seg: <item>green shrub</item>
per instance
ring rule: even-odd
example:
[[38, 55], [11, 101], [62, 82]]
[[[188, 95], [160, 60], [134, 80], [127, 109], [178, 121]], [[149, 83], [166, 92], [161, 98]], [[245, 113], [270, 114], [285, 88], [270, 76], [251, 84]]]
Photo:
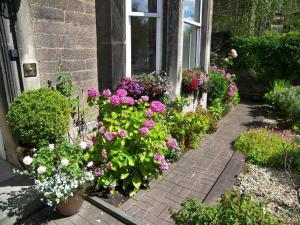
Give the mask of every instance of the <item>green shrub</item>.
[[275, 105], [278, 101], [278, 97], [279, 93], [283, 91], [286, 87], [287, 88], [291, 87], [291, 85], [290, 81], [282, 80], [275, 80], [273, 85], [270, 91], [265, 94], [265, 98], [271, 105]]
[[247, 160], [255, 164], [262, 166], [268, 166], [272, 167], [283, 168], [285, 157], [286, 151], [293, 156], [297, 151], [296, 146], [290, 139], [290, 132], [276, 132], [263, 128], [258, 129], [254, 129], [246, 132], [241, 133], [235, 142], [234, 147], [238, 150], [245, 154]]
[[260, 37], [236, 37], [231, 40], [232, 46], [234, 48], [239, 52], [239, 57], [237, 58], [236, 65], [238, 68], [251, 69], [256, 72], [258, 81], [272, 82], [277, 79], [284, 79], [299, 82], [298, 77], [300, 73], [300, 32], [294, 32], [281, 36], [277, 34], [271, 33], [266, 34]]
[[34, 147], [45, 145], [56, 142], [56, 140], [62, 137], [68, 130], [71, 110], [69, 102], [62, 94], [49, 88], [41, 88], [41, 89], [24, 92], [20, 96], [16, 97], [10, 106], [7, 118], [10, 126], [15, 135], [19, 138], [22, 144], [28, 145]]
[[212, 103], [212, 104], [208, 109], [209, 112], [211, 113], [215, 120], [220, 120], [222, 117], [224, 113], [224, 112], [226, 109], [225, 105], [223, 104], [219, 98], [216, 98]]
[[198, 200], [192, 199], [188, 199], [184, 201], [181, 205], [182, 207], [180, 211], [172, 214], [172, 218], [175, 222], [176, 225], [247, 225], [251, 224], [255, 225], [259, 224], [270, 225], [277, 225], [281, 224], [279, 220], [274, 216], [268, 212], [265, 212], [262, 205], [258, 203], [251, 200], [249, 196], [243, 196], [238, 192], [233, 191], [226, 194], [222, 195], [219, 203], [213, 206], [206, 206]]
[[208, 100], [208, 104], [211, 105], [214, 101], [217, 98], [221, 100], [221, 102], [225, 103], [226, 100], [229, 87], [229, 83], [225, 76], [219, 75], [221, 74], [215, 71], [213, 71], [210, 73], [209, 80], [209, 87]]

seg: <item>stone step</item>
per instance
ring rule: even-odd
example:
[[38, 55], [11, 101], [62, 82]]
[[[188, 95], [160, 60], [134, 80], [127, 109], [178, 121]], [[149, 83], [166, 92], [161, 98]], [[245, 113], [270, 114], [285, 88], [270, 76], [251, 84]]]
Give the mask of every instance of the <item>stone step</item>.
[[0, 160], [0, 215], [0, 225], [12, 225], [17, 221], [21, 219], [29, 216], [38, 210], [43, 206], [42, 202], [39, 200], [40, 198], [39, 194], [32, 188], [33, 181], [28, 179], [28, 177], [14, 174], [13, 173], [14, 166], [3, 160]]

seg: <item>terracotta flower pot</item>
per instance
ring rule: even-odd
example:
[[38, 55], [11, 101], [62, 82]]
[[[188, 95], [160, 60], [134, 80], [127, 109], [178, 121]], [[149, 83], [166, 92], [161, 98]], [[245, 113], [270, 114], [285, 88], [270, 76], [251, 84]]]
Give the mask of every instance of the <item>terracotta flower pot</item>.
[[57, 205], [57, 211], [61, 214], [65, 216], [70, 216], [76, 214], [79, 210], [83, 202], [83, 197], [82, 199], [81, 192], [79, 191], [77, 191], [64, 202]]

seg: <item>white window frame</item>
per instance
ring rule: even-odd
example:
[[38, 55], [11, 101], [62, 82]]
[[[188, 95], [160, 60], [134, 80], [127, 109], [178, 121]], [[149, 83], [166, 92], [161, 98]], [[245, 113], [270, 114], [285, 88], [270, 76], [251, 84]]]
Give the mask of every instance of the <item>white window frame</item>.
[[162, 44], [163, 40], [162, 36], [163, 30], [163, 0], [157, 0], [157, 9], [156, 13], [137, 12], [133, 12], [132, 9], [132, 0], [126, 0], [126, 71], [126, 77], [131, 77], [132, 70], [131, 59], [131, 17], [137, 17], [156, 18], [156, 71], [158, 74], [161, 70], [162, 58]]
[[[200, 6], [199, 13], [199, 22], [193, 21], [194, 20], [185, 19], [183, 14], [183, 22], [182, 37], [182, 41], [184, 41], [184, 24], [192, 25], [197, 27], [197, 31], [196, 56], [196, 67], [199, 67], [200, 65], [201, 47], [201, 36], [202, 22], [203, 4], [203, 0], [200, 0], [199, 8]], [[188, 64], [188, 68], [191, 68], [190, 61], [191, 63], [191, 50], [193, 46], [191, 46], [191, 36], [190, 39], [189, 55]], [[182, 42], [182, 46], [183, 48], [183, 44]], [[184, 14], [184, 9], [183, 12]]]

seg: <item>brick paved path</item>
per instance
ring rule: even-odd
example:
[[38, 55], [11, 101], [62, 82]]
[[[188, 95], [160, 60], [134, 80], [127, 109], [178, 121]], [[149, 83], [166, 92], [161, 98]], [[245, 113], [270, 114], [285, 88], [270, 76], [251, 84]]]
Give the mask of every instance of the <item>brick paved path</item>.
[[54, 212], [50, 207], [46, 207], [24, 221], [17, 224], [18, 225], [124, 225], [122, 223], [108, 214], [97, 208], [85, 200], [78, 214], [76, 214], [70, 217], [61, 217], [58, 213]]
[[186, 197], [194, 197], [203, 200], [215, 183], [233, 154], [232, 143], [236, 138], [239, 133], [247, 129], [250, 124], [254, 121], [254, 116], [252, 112], [256, 111], [256, 105], [240, 104], [235, 110], [226, 115], [224, 119], [220, 122], [218, 131], [212, 135], [208, 135], [202, 139], [200, 146], [197, 150], [187, 152], [177, 163], [173, 164], [169, 170], [161, 179], [150, 182], [150, 190], [141, 191], [134, 197], [129, 200], [122, 205], [122, 209], [128, 214], [146, 224], [157, 225], [164, 225], [175, 224], [170, 217], [169, 209], [176, 210], [180, 208], [180, 204]]

